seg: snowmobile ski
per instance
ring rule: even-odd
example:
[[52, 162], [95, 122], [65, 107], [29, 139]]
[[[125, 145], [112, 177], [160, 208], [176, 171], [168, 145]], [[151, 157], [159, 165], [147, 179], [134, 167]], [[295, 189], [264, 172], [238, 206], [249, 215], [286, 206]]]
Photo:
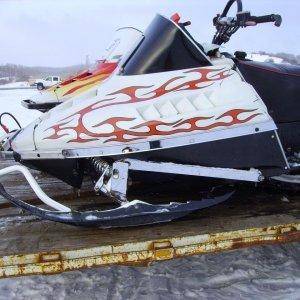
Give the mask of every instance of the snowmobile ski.
[[126, 203], [117, 208], [103, 211], [96, 211], [98, 210], [81, 212], [77, 211], [63, 212], [58, 212], [47, 210], [31, 205], [8, 194], [0, 182], [0, 194], [6, 199], [18, 207], [42, 219], [80, 226], [96, 226], [105, 228], [135, 226], [144, 225], [167, 222], [183, 217], [195, 211], [213, 206], [221, 203], [230, 198], [233, 192], [228, 193], [222, 196], [211, 198], [202, 199], [201, 201], [189, 201], [185, 203], [173, 202], [169, 204], [158, 204], [156, 205], [137, 200]]

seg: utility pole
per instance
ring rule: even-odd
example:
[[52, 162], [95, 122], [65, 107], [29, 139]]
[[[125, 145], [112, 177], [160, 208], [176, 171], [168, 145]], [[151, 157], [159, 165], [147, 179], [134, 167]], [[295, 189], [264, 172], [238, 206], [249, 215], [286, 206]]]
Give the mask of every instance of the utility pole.
[[90, 66], [90, 55], [86, 55], [86, 59], [85, 64], [88, 69]]

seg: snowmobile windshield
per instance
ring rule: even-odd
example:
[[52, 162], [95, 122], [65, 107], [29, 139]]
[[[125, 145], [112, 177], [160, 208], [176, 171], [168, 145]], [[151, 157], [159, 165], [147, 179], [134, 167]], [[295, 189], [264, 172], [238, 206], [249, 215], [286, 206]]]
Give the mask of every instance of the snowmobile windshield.
[[105, 49], [104, 53], [94, 66], [80, 73], [65, 80], [59, 84], [51, 88], [56, 92], [55, 88], [64, 86], [69, 84], [77, 80], [86, 78], [90, 76], [95, 75], [95, 73], [111, 73], [119, 64], [122, 65], [123, 61], [126, 61], [128, 57], [136, 48], [139, 44], [143, 38], [143, 33], [139, 30], [135, 28], [131, 27], [124, 27], [117, 29], [110, 44]]
[[133, 52], [143, 38], [143, 33], [137, 29], [130, 27], [123, 27], [116, 30], [115, 34], [111, 42], [105, 50], [105, 52], [100, 60], [110, 62], [118, 62], [125, 57], [128, 57], [129, 54]]
[[172, 21], [160, 15], [157, 15], [147, 29], [144, 35], [144, 39], [132, 54], [123, 66], [122, 75], [132, 75], [153, 73], [177, 70], [211, 65], [211, 63], [202, 51], [201, 48], [182, 25], [178, 25]]

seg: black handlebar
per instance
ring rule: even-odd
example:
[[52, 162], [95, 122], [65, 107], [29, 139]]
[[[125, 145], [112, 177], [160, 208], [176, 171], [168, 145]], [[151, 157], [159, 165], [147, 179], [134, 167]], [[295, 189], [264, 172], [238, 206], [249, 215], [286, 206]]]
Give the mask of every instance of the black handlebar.
[[251, 16], [249, 19], [250, 22], [255, 22], [257, 24], [263, 23], [274, 22], [275, 26], [280, 27], [282, 23], [282, 17], [279, 15], [275, 14], [271, 14], [271, 15], [260, 16], [260, 17]]
[[[251, 16], [251, 13], [248, 11], [243, 11], [242, 0], [228, 0], [227, 4], [224, 9], [222, 14], [218, 14], [213, 20], [213, 23], [217, 30], [212, 42], [214, 44], [220, 45], [228, 42], [233, 34], [238, 31], [240, 27], [254, 26], [261, 23], [265, 23], [274, 22], [274, 25], [278, 27], [282, 25], [282, 18], [280, 15], [274, 14], [256, 17], [257, 16]], [[232, 17], [226, 16], [233, 5], [233, 4], [237, 4], [237, 10], [236, 17]]]
[[226, 17], [230, 9], [235, 2], [236, 2], [237, 6], [237, 12], [239, 12], [243, 11], [243, 5], [241, 0], [229, 0], [224, 9], [222, 15], [221, 13], [221, 17]]

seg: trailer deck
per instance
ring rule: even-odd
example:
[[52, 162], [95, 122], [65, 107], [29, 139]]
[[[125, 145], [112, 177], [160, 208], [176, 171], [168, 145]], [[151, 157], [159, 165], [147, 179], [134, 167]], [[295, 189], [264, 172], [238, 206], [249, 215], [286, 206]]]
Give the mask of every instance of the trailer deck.
[[[42, 274], [52, 274], [81, 268], [85, 268], [115, 264], [138, 265], [146, 265], [154, 261], [166, 260], [191, 255], [230, 250], [257, 245], [295, 241], [300, 241], [300, 197], [296, 194], [279, 193], [275, 190], [260, 190], [254, 194], [254, 189], [240, 188], [230, 200], [220, 205], [199, 211], [172, 223], [138, 227], [107, 229], [75, 227], [68, 225], [41, 220], [31, 215], [24, 213], [5, 202], [0, 203], [0, 232], [1, 236], [0, 251], [0, 278], [23, 275]], [[69, 205], [74, 203], [78, 206], [95, 205], [102, 201], [101, 197], [89, 192], [90, 185], [85, 183], [80, 196], [64, 183], [52, 178], [44, 178], [41, 174], [36, 172], [41, 186], [51, 197], [62, 200]], [[13, 174], [6, 176], [2, 182], [9, 193], [33, 203], [36, 202], [34, 195], [21, 176]], [[0, 161], [0, 169], [15, 162], [9, 161]], [[164, 196], [156, 196], [157, 200], [161, 201]]]

